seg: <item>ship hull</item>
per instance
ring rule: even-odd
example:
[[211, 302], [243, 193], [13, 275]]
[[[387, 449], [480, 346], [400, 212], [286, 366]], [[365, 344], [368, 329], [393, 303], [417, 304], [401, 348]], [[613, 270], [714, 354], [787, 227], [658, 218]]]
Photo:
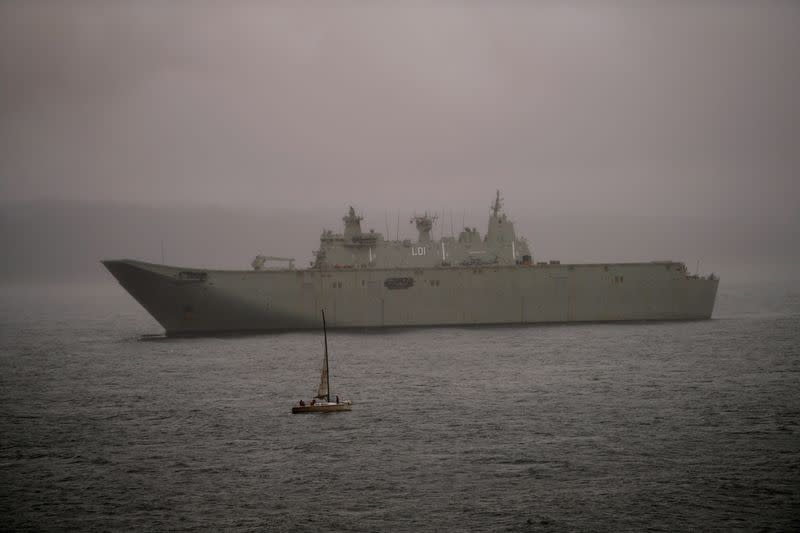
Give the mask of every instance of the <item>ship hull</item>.
[[294, 414], [315, 413], [322, 413], [341, 412], [352, 411], [352, 401], [345, 401], [341, 403], [328, 403], [328, 402], [311, 405], [296, 405], [291, 408], [291, 412]]
[[190, 269], [123, 259], [102, 262], [120, 283], [160, 324], [169, 336], [234, 332], [294, 330], [318, 328], [321, 308], [325, 310], [330, 328], [550, 323], [561, 322], [676, 320], [695, 320], [711, 318], [719, 280], [685, 276], [679, 263], [644, 263], [428, 268], [236, 271]]

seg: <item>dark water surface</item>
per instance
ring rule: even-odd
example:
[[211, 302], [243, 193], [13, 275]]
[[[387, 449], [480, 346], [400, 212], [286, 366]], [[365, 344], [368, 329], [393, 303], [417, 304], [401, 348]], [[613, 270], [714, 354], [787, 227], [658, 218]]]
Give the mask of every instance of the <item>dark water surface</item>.
[[800, 524], [800, 295], [797, 284], [727, 286], [723, 279], [713, 320], [701, 322], [416, 329], [330, 334], [333, 389], [354, 402], [352, 413], [291, 416], [289, 406], [315, 389], [321, 362], [321, 332], [220, 338], [142, 339], [161, 330], [117, 285], [0, 289], [0, 529], [361, 531], [692, 530], [799, 530]]

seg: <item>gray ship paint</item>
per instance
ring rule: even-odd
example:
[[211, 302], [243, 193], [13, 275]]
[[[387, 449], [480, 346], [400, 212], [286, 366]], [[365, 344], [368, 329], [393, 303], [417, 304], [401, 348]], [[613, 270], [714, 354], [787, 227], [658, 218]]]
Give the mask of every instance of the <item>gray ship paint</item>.
[[330, 327], [378, 327], [604, 321], [677, 320], [709, 319], [712, 314], [719, 278], [690, 275], [683, 263], [668, 261], [641, 263], [582, 264], [536, 263], [524, 238], [516, 238], [512, 221], [503, 212], [499, 191], [491, 209], [486, 237], [482, 239], [476, 228], [464, 228], [458, 238], [431, 239], [434, 218], [426, 214], [412, 218], [419, 232], [418, 241], [386, 241], [381, 233], [363, 232], [353, 207], [344, 217], [344, 233], [324, 230], [311, 269], [264, 269], [264, 261], [257, 257], [251, 271], [213, 270], [175, 267], [127, 259], [102, 261], [120, 283], [171, 335], [318, 328], [319, 312], [325, 308]]

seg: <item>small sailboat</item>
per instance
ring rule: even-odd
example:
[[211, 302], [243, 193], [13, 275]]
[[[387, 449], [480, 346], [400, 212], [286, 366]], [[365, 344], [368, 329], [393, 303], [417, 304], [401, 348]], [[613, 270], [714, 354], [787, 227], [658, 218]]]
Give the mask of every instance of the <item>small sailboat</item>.
[[327, 335], [326, 328], [324, 310], [322, 312], [324, 339], [324, 359], [321, 376], [321, 380], [317, 390], [317, 395], [308, 403], [302, 400], [297, 404], [292, 407], [292, 414], [305, 413], [321, 413], [347, 411], [351, 411], [352, 402], [348, 400], [340, 400], [337, 394], [335, 397], [335, 401], [331, 402], [330, 391], [330, 381], [328, 359]]

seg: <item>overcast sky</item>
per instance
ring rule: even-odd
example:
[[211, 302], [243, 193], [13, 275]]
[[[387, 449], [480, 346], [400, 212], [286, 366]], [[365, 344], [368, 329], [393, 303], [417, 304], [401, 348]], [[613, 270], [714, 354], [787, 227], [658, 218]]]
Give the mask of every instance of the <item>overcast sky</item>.
[[791, 216], [800, 210], [800, 3], [752, 1], [645, 2], [308, 2], [304, 3], [165, 1], [5, 1], [0, 4], [0, 197], [5, 204], [41, 198], [154, 205], [208, 205], [255, 208], [342, 206], [352, 203], [365, 208], [487, 209], [495, 188], [502, 188], [511, 212]]

